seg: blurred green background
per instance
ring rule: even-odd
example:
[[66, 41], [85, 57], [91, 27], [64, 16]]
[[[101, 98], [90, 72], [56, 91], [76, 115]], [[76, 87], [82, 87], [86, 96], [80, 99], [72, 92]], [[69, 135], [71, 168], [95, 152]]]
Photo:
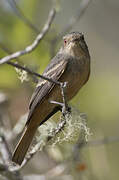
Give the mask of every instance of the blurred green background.
[[[70, 102], [77, 107], [82, 112], [86, 113], [88, 121], [88, 127], [90, 127], [92, 134], [91, 139], [98, 139], [108, 137], [119, 136], [119, 85], [119, 19], [118, 21], [119, 13], [119, 0], [98, 0], [96, 1], [92, 0], [80, 20], [74, 25], [70, 31], [76, 31], [83, 32], [90, 51], [91, 59], [91, 75], [87, 84], [80, 91], [77, 96]], [[80, 6], [81, 0], [63, 0], [59, 1], [41, 0], [16, 0], [17, 4], [20, 8], [25, 16], [40, 30], [41, 30], [46, 20], [53, 3], [57, 6], [57, 13], [52, 25], [48, 33], [35, 50], [31, 53], [20, 58], [19, 62], [26, 65], [41, 74], [52, 57], [51, 51], [52, 45], [51, 40], [59, 34], [69, 22], [71, 17], [75, 15], [78, 11]], [[21, 16], [15, 6], [12, 0], [0, 0], [0, 58], [4, 57], [7, 54], [3, 51], [3, 47], [7, 49], [11, 52], [14, 52], [23, 49], [33, 41], [36, 36], [36, 32], [24, 23]], [[84, 179], [115, 180], [119, 179], [119, 158], [118, 154], [119, 150], [119, 142], [115, 143], [111, 143], [107, 145], [96, 146], [96, 147], [85, 148], [83, 152], [83, 160], [86, 164], [86, 170], [81, 173], [81, 178]], [[9, 105], [7, 111], [9, 112], [12, 122], [12, 127], [20, 117], [20, 116], [27, 112], [29, 100], [35, 86], [35, 84], [31, 81], [21, 83], [14, 68], [6, 64], [0, 66], [0, 91], [6, 93], [9, 98]], [[55, 48], [55, 52], [56, 52], [61, 43], [61, 38]], [[29, 168], [27, 167], [25, 172], [29, 173]], [[79, 176], [72, 175], [77, 180]], [[48, 161], [46, 157], [44, 161]], [[44, 163], [44, 170], [46, 164]]]

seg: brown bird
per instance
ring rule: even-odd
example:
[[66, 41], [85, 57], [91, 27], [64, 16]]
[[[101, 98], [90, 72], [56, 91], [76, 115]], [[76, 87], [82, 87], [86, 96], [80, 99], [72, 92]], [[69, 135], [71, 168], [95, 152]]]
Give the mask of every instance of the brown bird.
[[[45, 70], [43, 74], [45, 76], [61, 82], [67, 82], [66, 93], [67, 99], [68, 101], [72, 99], [77, 93], [80, 89], [88, 80], [90, 73], [90, 57], [87, 45], [86, 44], [83, 34], [78, 32], [72, 32], [63, 37], [64, 42], [63, 45], [59, 51], [56, 55], [51, 61]], [[16, 147], [15, 151], [13, 155], [12, 161], [20, 165], [21, 165], [22, 162], [29, 147], [37, 129], [37, 128], [50, 118], [50, 117], [58, 111], [61, 110], [61, 106], [51, 103], [50, 101], [62, 102], [62, 98], [61, 91], [60, 87], [54, 83], [48, 81], [43, 79], [40, 79], [35, 90], [35, 91], [32, 96], [29, 108], [29, 113], [27, 121], [24, 130], [23, 134], [19, 142]]]

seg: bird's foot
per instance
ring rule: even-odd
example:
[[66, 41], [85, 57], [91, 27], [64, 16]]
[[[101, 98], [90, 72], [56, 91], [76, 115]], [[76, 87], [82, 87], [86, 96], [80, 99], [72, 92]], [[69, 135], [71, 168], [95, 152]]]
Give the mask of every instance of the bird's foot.
[[64, 105], [64, 104], [56, 101], [50, 100], [51, 105], [52, 104], [56, 104], [61, 106], [62, 108]]

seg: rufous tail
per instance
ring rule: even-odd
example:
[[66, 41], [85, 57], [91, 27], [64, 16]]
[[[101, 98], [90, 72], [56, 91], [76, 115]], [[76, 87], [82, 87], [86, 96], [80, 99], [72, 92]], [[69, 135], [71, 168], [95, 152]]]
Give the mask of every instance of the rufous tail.
[[13, 154], [12, 161], [16, 163], [17, 164], [21, 165], [23, 161], [29, 147], [32, 141], [32, 140], [37, 128], [36, 127], [34, 128], [30, 128], [29, 124], [28, 126], [26, 126], [22, 136], [20, 140], [17, 145]]

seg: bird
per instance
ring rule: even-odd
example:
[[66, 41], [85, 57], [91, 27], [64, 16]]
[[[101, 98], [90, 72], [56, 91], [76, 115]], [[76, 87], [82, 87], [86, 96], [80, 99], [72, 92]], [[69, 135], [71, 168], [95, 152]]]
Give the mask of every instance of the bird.
[[[67, 82], [66, 91], [66, 95], [67, 101], [70, 101], [78, 92], [87, 81], [88, 81], [90, 73], [90, 56], [87, 44], [86, 44], [83, 33], [77, 32], [70, 32], [63, 37], [63, 42], [61, 47], [54, 58], [52, 59], [44, 71], [42, 75], [55, 81], [63, 82]], [[40, 78], [32, 96], [30, 101], [28, 113], [28, 117], [22, 134], [20, 139], [16, 147], [12, 157], [12, 161], [19, 165], [21, 165], [24, 159], [26, 154], [35, 134], [38, 127], [40, 126], [45, 122], [52, 116], [59, 111], [61, 111], [61, 107], [60, 105], [55, 103], [50, 103], [53, 101], [61, 103], [63, 103], [61, 91], [60, 86], [59, 86], [53, 82], [50, 82], [47, 80]]]

